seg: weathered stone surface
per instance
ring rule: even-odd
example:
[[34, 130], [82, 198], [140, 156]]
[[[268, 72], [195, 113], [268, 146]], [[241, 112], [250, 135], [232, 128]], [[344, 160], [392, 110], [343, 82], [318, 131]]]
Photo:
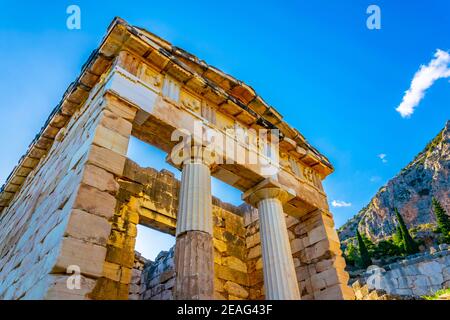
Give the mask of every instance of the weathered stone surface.
[[76, 209], [71, 212], [69, 222], [66, 230], [65, 231], [65, 235], [74, 238], [102, 246], [106, 246], [107, 240], [111, 231], [111, 226], [106, 219], [86, 212], [81, 210]]
[[237, 258], [232, 256], [228, 257], [224, 257], [222, 260], [222, 265], [223, 265], [230, 268], [231, 269], [246, 273], [247, 271], [247, 266], [244, 262]]
[[224, 286], [225, 291], [230, 295], [235, 296], [240, 298], [245, 299], [248, 297], [249, 293], [241, 286], [240, 285], [230, 281], [227, 281]]
[[80, 187], [77, 198], [74, 205], [74, 209], [80, 209], [89, 213], [101, 216], [107, 219], [109, 219], [113, 217], [116, 204], [116, 200], [114, 196], [106, 192], [99, 191], [99, 190], [90, 186], [82, 184]]
[[214, 279], [212, 237], [208, 234], [200, 231], [189, 231], [177, 237], [175, 253], [175, 268], [177, 271], [177, 277], [175, 283], [175, 298], [180, 299], [196, 300], [199, 299], [212, 299], [214, 292]]
[[[422, 256], [427, 256], [426, 252], [413, 259], [405, 259], [404, 262], [391, 264], [386, 267], [389, 270], [362, 277], [359, 281], [367, 282], [367, 285], [370, 290], [381, 290], [385, 292], [389, 295], [394, 295], [408, 299], [412, 298], [416, 299], [424, 295], [433, 295], [437, 290], [447, 287], [448, 271], [450, 264], [450, 252], [445, 250], [436, 255], [427, 258], [428, 260], [421, 259]], [[360, 289], [353, 286], [355, 293]], [[365, 296], [367, 294], [361, 293]], [[360, 299], [359, 295], [357, 298]]]
[[72, 287], [68, 288], [68, 282], [72, 284], [69, 276], [49, 275], [49, 288], [45, 296], [45, 300], [83, 300], [88, 299], [88, 295], [93, 289], [95, 285], [95, 280], [80, 275], [80, 288]]
[[79, 267], [82, 274], [91, 277], [100, 277], [102, 274], [103, 264], [106, 254], [106, 248], [95, 244], [90, 244], [78, 239], [68, 237], [63, 239], [59, 257], [53, 269], [54, 272], [61, 272], [65, 273], [68, 267], [74, 265]]
[[114, 194], [119, 190], [119, 185], [115, 178], [113, 174], [110, 173], [105, 170], [93, 165], [87, 164], [83, 176], [83, 182], [88, 185], [96, 188], [101, 191], [105, 191]]

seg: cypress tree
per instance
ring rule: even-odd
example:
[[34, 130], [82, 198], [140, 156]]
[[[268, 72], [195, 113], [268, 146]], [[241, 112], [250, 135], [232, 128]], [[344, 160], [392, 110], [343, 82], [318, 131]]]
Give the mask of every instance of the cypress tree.
[[357, 242], [358, 240], [359, 251], [361, 259], [362, 267], [366, 268], [372, 264], [372, 262], [369, 253], [363, 240], [359, 232], [359, 230], [356, 230], [357, 234]]
[[403, 239], [404, 247], [406, 253], [409, 254], [413, 254], [417, 252], [418, 252], [418, 246], [409, 233], [409, 230], [408, 230], [404, 221], [397, 208], [394, 208], [395, 213], [400, 227]]
[[437, 199], [433, 197], [432, 200], [432, 204], [434, 213], [435, 213], [438, 226], [440, 232], [444, 234], [446, 236], [448, 236], [450, 232], [450, 217], [448, 216], [443, 208]]
[[399, 225], [396, 228], [396, 232], [393, 236], [393, 242], [396, 246], [399, 249], [400, 253], [404, 253], [405, 249], [403, 237], [402, 231]]

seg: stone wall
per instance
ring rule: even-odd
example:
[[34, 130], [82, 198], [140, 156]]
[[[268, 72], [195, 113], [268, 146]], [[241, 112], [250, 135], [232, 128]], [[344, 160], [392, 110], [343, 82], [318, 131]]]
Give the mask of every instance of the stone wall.
[[142, 256], [139, 252], [135, 251], [135, 257], [134, 264], [132, 269], [132, 273], [131, 280], [129, 287], [129, 300], [140, 300], [142, 292], [141, 291], [143, 284], [142, 280], [144, 268], [149, 261]]
[[[0, 299], [86, 299], [101, 275], [106, 249], [106, 241], [111, 230], [110, 219], [116, 202], [114, 196], [118, 190], [117, 178], [122, 172], [128, 140], [132, 124], [128, 121], [134, 116], [135, 110], [131, 108], [129, 120], [117, 115], [114, 102], [93, 88], [91, 95], [80, 109], [76, 110], [68, 124], [59, 130], [49, 150], [27, 177], [20, 190], [1, 214], [0, 219]], [[70, 289], [66, 282], [73, 271], [80, 272], [81, 288], [76, 290]]]
[[[444, 288], [450, 288], [450, 251], [446, 245], [441, 245], [440, 248], [434, 248], [428, 253], [422, 253], [409, 256], [405, 260], [382, 267], [384, 268], [374, 267], [369, 267], [365, 274], [358, 279], [357, 288], [361, 287], [367, 284], [367, 290], [382, 290], [388, 294], [403, 297], [409, 297], [416, 298], [426, 295], [432, 295], [437, 291]], [[357, 298], [361, 298], [361, 294], [356, 292]]]
[[[245, 230], [243, 224], [243, 218], [239, 215], [228, 210], [237, 210], [237, 208], [228, 204], [220, 202], [218, 199], [214, 199], [213, 203], [214, 239], [214, 266], [215, 280], [214, 284], [215, 292], [215, 299], [228, 300], [249, 298], [249, 278], [246, 260], [247, 260], [247, 250], [245, 246]], [[142, 293], [142, 299], [163, 300], [173, 298], [173, 288], [175, 279], [174, 262], [173, 258], [174, 254], [174, 248], [168, 251], [162, 251], [154, 261], [146, 264], [142, 280], [144, 287]]]
[[156, 258], [155, 261], [148, 261], [145, 266], [141, 278], [141, 299], [146, 300], [173, 300], [174, 295], [173, 290], [175, 281], [174, 258], [174, 246], [168, 251], [161, 251]]

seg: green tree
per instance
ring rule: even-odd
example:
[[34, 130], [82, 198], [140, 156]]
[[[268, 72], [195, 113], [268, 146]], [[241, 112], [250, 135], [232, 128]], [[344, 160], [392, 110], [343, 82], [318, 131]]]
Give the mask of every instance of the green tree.
[[345, 257], [347, 263], [351, 265], [355, 266], [360, 264], [360, 259], [358, 254], [357, 249], [353, 243], [349, 243], [345, 251], [344, 257]]
[[439, 231], [443, 234], [446, 239], [449, 238], [450, 230], [450, 218], [446, 213], [444, 209], [436, 198], [432, 197], [432, 204], [434, 213], [435, 213]]
[[397, 209], [398, 208], [394, 208], [395, 213], [400, 227], [403, 240], [404, 247], [404, 251], [408, 254], [413, 254], [418, 252], [418, 246], [411, 236], [402, 217]]
[[390, 240], [382, 240], [378, 242], [375, 248], [374, 252], [374, 256], [377, 258], [383, 258], [389, 256], [397, 256], [402, 254], [403, 250], [402, 246], [400, 246], [396, 245], [394, 241], [389, 239]]
[[356, 230], [358, 243], [359, 250], [361, 262], [361, 266], [364, 268], [366, 268], [372, 264], [372, 262], [369, 253], [362, 237], [358, 230]]
[[396, 233], [394, 234], [392, 239], [393, 243], [398, 249], [399, 254], [401, 254], [405, 253], [404, 250], [405, 245], [404, 244], [403, 235], [400, 226], [397, 226], [396, 231]]
[[366, 247], [370, 257], [372, 257], [374, 252], [376, 249], [376, 245], [368, 238], [366, 234], [362, 234], [361, 237]]

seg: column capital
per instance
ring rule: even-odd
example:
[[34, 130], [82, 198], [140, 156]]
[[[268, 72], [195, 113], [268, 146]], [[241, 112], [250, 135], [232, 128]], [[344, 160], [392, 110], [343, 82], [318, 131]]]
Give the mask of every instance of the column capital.
[[295, 197], [295, 191], [288, 189], [284, 187], [278, 182], [270, 178], [267, 178], [253, 187], [249, 189], [242, 195], [242, 199], [246, 202], [255, 207], [257, 207], [257, 205], [261, 200], [268, 199], [277, 199], [283, 204]]
[[203, 164], [207, 166], [212, 169], [217, 165], [216, 160], [216, 153], [212, 150], [207, 147], [200, 145], [184, 146], [176, 145], [172, 150], [166, 157], [166, 162], [182, 171], [183, 165], [188, 164], [196, 163]]

